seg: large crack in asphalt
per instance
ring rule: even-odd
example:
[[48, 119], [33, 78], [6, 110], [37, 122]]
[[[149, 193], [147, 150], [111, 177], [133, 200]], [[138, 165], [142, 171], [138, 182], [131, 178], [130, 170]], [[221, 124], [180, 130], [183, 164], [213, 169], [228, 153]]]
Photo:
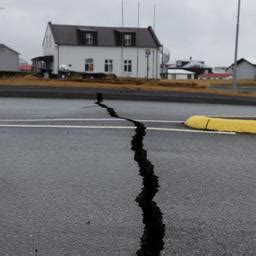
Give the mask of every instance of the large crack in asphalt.
[[137, 196], [135, 200], [139, 206], [142, 210], [143, 214], [144, 231], [142, 236], [140, 246], [136, 254], [139, 256], [159, 256], [164, 248], [165, 225], [163, 222], [163, 218], [162, 213], [156, 202], [153, 201], [153, 199], [159, 190], [160, 186], [159, 185], [158, 178], [154, 172], [154, 167], [152, 163], [148, 160], [147, 156], [147, 152], [144, 148], [143, 140], [146, 135], [146, 128], [144, 124], [135, 120], [119, 116], [113, 108], [109, 107], [103, 103], [103, 96], [100, 92], [97, 95], [97, 100], [96, 104], [103, 108], [107, 110], [108, 114], [112, 117], [120, 119], [125, 120], [132, 123], [135, 127], [135, 134], [132, 139], [131, 144], [131, 149], [134, 153], [134, 159], [137, 163], [139, 167], [139, 172], [143, 179], [143, 185], [141, 193]]

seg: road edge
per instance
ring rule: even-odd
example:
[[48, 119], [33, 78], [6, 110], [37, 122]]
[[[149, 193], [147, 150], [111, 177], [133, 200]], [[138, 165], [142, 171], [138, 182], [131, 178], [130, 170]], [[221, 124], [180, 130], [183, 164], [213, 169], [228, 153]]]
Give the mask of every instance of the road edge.
[[197, 115], [199, 116], [192, 116], [186, 120], [184, 124], [188, 127], [191, 128], [199, 130], [219, 131], [222, 132], [230, 132], [243, 133], [256, 134], [256, 118], [249, 119], [245, 119], [237, 117], [238, 118], [232, 117], [221, 117], [203, 116]]
[[150, 91], [136, 90], [112, 89], [80, 88], [71, 88], [49, 87], [27, 86], [0, 86], [0, 97], [15, 97], [38, 98], [47, 98], [74, 99], [95, 99], [95, 95], [98, 93], [104, 93], [105, 99], [118, 100], [148, 101], [169, 102], [196, 103], [223, 104], [234, 105], [245, 105], [256, 106], [256, 97], [234, 96], [229, 96], [222, 94], [193, 92], [161, 91]]

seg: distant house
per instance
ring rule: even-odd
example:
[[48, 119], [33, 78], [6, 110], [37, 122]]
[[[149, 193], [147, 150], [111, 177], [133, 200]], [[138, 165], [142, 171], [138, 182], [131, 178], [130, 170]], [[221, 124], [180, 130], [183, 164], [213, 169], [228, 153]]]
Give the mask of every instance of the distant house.
[[217, 66], [219, 67], [214, 67], [212, 71], [214, 73], [221, 74], [225, 74], [226, 72], [227, 67], [221, 66]]
[[168, 72], [168, 79], [175, 80], [179, 80], [194, 79], [195, 77], [195, 73], [193, 72], [182, 69], [169, 69]]
[[3, 44], [0, 44], [0, 71], [18, 72], [19, 70], [19, 53], [14, 50]]
[[171, 64], [169, 68], [172, 69], [174, 69], [173, 68], [186, 70], [194, 73], [194, 78], [198, 78], [201, 74], [210, 73], [212, 73], [212, 69], [210, 66], [206, 65], [204, 61], [200, 60], [195, 60], [191, 57], [187, 60], [175, 60], [177, 61], [173, 64]]
[[205, 62], [191, 60], [190, 62], [182, 67], [184, 69], [195, 73], [195, 78], [198, 78], [200, 75], [205, 74], [212, 73], [212, 68], [204, 63]]
[[[256, 58], [242, 58], [238, 60], [237, 65], [238, 65], [237, 78], [240, 80], [256, 80]], [[233, 63], [231, 66], [227, 68], [227, 72], [232, 73], [233, 73]]]
[[24, 59], [20, 57], [19, 60], [19, 70], [22, 72], [31, 72], [32, 70], [32, 65], [31, 65]]
[[23, 64], [25, 65], [20, 65], [19, 68], [20, 71], [23, 72], [32, 72], [32, 65], [28, 64]]
[[61, 68], [73, 71], [82, 72], [93, 74], [98, 73], [113, 74], [121, 77], [160, 78], [160, 63], [161, 45], [151, 26], [147, 28], [103, 27], [72, 25], [63, 25], [53, 24], [49, 22], [45, 34], [43, 42], [43, 56], [32, 59], [34, 70], [38, 71], [44, 69], [56, 75]]

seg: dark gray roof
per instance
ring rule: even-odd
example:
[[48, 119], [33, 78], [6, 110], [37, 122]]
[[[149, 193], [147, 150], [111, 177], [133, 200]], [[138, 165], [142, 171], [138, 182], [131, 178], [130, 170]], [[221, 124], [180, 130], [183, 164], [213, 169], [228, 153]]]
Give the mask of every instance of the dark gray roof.
[[[256, 66], [256, 58], [250, 58], [252, 57], [248, 58], [242, 58], [238, 60], [237, 61], [238, 66], [240, 63], [241, 63], [245, 61], [246, 62], [253, 66]], [[233, 67], [234, 63], [232, 64], [228, 67], [225, 69], [227, 70]]]
[[19, 55], [20, 54], [16, 51], [12, 49], [4, 44], [1, 44], [0, 42], [0, 48], [6, 48], [15, 53]]
[[115, 32], [135, 33], [136, 37], [136, 47], [141, 47], [156, 48], [161, 46], [161, 45], [154, 32], [151, 27], [145, 28], [137, 28], [103, 27], [88, 26], [72, 25], [62, 25], [49, 23], [55, 42], [60, 45], [81, 45], [79, 38], [78, 31], [97, 31], [97, 46], [115, 46], [117, 45], [115, 36]]

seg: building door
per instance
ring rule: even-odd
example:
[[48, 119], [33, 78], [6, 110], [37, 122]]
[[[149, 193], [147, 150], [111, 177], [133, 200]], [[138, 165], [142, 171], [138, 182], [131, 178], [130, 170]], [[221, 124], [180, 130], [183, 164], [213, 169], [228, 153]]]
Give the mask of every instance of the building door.
[[89, 59], [85, 59], [85, 72], [93, 72], [94, 70], [93, 58], [87, 58]]

